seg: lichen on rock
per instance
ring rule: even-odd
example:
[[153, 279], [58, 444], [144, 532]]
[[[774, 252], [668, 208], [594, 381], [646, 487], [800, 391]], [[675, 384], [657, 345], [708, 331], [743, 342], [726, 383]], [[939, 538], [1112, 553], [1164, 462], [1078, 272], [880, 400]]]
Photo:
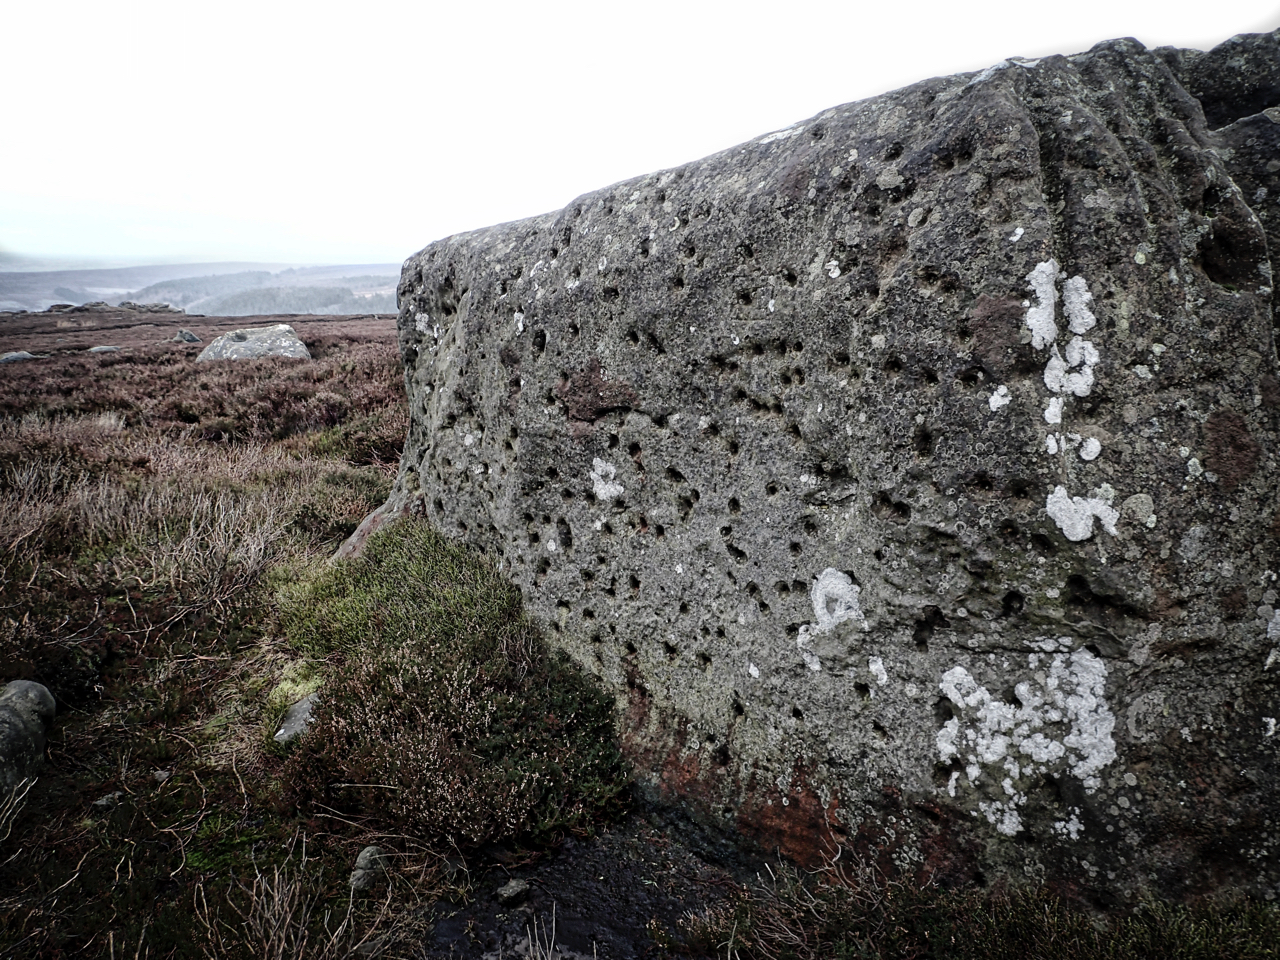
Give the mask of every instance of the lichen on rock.
[[1279, 33], [1239, 37], [1213, 51], [1148, 50], [1131, 40], [923, 83], [844, 106], [711, 157], [583, 195], [562, 211], [439, 240], [406, 261], [399, 288], [399, 333], [413, 418], [394, 492], [371, 525], [420, 508], [439, 529], [488, 552], [519, 587], [552, 639], [615, 695], [620, 735], [649, 793], [808, 864], [845, 842], [899, 870], [951, 881], [1044, 879], [1116, 903], [1148, 890], [1178, 897], [1226, 887], [1280, 896], [1280, 761], [1266, 720], [1280, 717], [1276, 645], [1278, 377], [1271, 250], [1280, 249]]

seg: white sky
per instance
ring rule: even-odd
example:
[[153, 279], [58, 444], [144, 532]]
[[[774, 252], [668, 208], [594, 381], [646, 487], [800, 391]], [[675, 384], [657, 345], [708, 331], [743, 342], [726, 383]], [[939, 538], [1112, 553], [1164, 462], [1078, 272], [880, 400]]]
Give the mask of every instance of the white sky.
[[683, 163], [806, 118], [824, 109], [934, 76], [984, 68], [1006, 57], [1079, 52], [1104, 39], [1132, 35], [1151, 47], [1168, 44], [1206, 49], [1235, 34], [1280, 28], [1280, 6], [1273, 0], [1217, 0], [1208, 4], [1157, 0], [834, 2], [795, 2], [500, 0], [335, 3], [330, 0], [228, 0], [199, 4], [177, 0], [9, 0], [0, 19], [4, 40], [4, 92], [0, 96], [0, 253], [142, 263], [220, 260], [353, 263], [398, 262], [436, 238], [561, 207], [581, 193], [630, 177]]

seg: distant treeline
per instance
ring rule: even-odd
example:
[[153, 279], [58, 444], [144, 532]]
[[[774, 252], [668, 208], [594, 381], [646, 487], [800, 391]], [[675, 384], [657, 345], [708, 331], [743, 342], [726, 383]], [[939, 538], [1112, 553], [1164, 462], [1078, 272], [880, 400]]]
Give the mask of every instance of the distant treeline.
[[361, 296], [346, 288], [328, 287], [265, 287], [236, 292], [202, 301], [192, 307], [191, 312], [212, 316], [246, 316], [289, 313], [330, 315], [368, 313], [397, 313], [396, 297], [392, 294], [374, 294], [370, 296]]

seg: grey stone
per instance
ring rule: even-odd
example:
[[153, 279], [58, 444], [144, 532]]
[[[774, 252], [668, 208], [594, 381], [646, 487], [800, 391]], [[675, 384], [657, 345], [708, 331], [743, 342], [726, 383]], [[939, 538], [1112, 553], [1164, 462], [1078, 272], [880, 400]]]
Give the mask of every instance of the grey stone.
[[365, 846], [358, 855], [350, 880], [350, 888], [356, 892], [362, 892], [371, 888], [387, 870], [388, 859], [383, 850], [377, 846]]
[[622, 744], [650, 794], [804, 863], [817, 864], [847, 836], [878, 860], [946, 882], [1050, 880], [1107, 903], [1234, 889], [1265, 896], [1280, 884], [1280, 768], [1276, 763], [1280, 614], [1247, 598], [1280, 573], [1277, 448], [1280, 391], [1274, 342], [1271, 250], [1278, 250], [1275, 33], [1238, 38], [1212, 52], [1148, 51], [1132, 39], [918, 84], [817, 116], [711, 157], [583, 195], [562, 211], [439, 240], [406, 261], [397, 295], [411, 424], [394, 490], [369, 527], [421, 509], [439, 529], [486, 552], [518, 586], [549, 637], [616, 697]]
[[265, 357], [284, 357], [310, 359], [310, 353], [289, 324], [278, 324], [267, 327], [242, 329], [217, 337], [197, 356], [197, 361], [240, 359], [253, 359]]
[[34, 355], [26, 351], [11, 351], [0, 356], [0, 363], [20, 362], [34, 359], [38, 359]]
[[48, 734], [56, 714], [56, 702], [47, 688], [33, 681], [17, 680], [7, 684], [0, 693], [0, 791], [11, 791], [20, 781], [34, 774], [42, 764]]
[[89, 348], [88, 352], [97, 354], [118, 352], [122, 349], [118, 346], [112, 345], [100, 345]]
[[173, 342], [192, 343], [198, 343], [202, 342], [201, 338], [186, 328], [178, 330], [180, 331], [172, 338]]
[[124, 791], [113, 791], [94, 801], [92, 805], [103, 810], [108, 810], [116, 806], [124, 795]]
[[525, 900], [530, 890], [530, 884], [522, 879], [511, 879], [496, 891], [496, 896], [500, 904], [504, 906], [513, 906], [517, 905]]
[[313, 692], [290, 707], [286, 713], [279, 729], [274, 736], [274, 740], [280, 743], [287, 743], [304, 733], [311, 720], [313, 706], [318, 696], [318, 692]]

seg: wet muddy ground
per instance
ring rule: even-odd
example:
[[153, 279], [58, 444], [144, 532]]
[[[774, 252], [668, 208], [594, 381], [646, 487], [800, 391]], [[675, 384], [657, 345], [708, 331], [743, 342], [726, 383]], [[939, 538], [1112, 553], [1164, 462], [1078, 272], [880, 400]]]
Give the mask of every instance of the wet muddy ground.
[[[654, 812], [637, 814], [587, 840], [571, 840], [532, 863], [512, 864], [493, 862], [471, 877], [471, 902], [459, 905], [435, 904], [435, 924], [417, 957], [477, 960], [524, 957], [593, 958], [604, 960], [637, 960], [691, 954], [682, 934], [680, 918], [731, 897], [750, 867], [743, 861], [712, 863], [694, 851], [700, 839]], [[502, 903], [511, 896], [511, 880], [527, 882], [528, 890], [517, 902]]]

